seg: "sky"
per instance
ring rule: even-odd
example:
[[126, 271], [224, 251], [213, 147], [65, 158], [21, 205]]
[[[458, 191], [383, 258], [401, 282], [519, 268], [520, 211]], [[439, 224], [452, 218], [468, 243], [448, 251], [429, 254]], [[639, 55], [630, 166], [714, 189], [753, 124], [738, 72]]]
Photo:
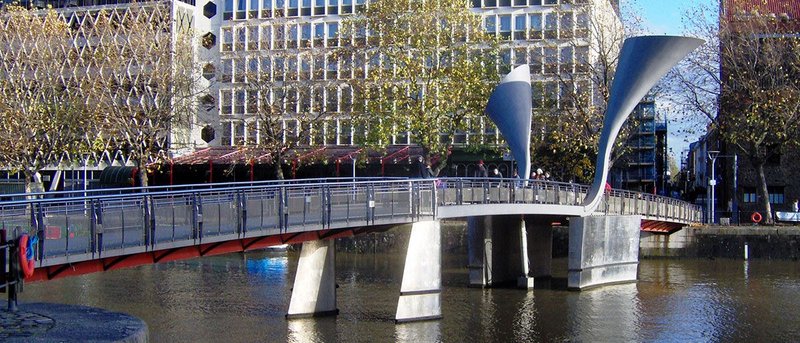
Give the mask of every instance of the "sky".
[[[620, 0], [623, 16], [630, 15], [638, 16], [642, 20], [643, 28], [646, 34], [667, 35], [682, 35], [684, 31], [682, 19], [687, 10], [699, 3], [709, 4], [709, 5], [718, 3], [718, 0]], [[688, 136], [680, 132], [676, 129], [677, 125], [671, 119], [668, 125], [668, 147], [671, 151], [671, 155], [680, 163], [681, 151], [688, 149], [689, 142], [697, 141], [698, 135]], [[659, 106], [658, 99], [656, 102], [657, 110], [663, 112], [660, 114], [666, 114], [669, 120], [671, 113], [663, 113], [665, 106]]]

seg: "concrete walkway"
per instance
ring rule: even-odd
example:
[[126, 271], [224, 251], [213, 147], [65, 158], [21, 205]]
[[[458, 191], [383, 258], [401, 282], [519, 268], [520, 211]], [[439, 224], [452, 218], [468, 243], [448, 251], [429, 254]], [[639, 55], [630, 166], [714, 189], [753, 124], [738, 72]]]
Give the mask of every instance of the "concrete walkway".
[[16, 312], [10, 312], [6, 309], [0, 310], [0, 341], [9, 342], [148, 342], [148, 330], [145, 322], [135, 317], [122, 313], [106, 311], [102, 309], [82, 306], [44, 303], [20, 303]]

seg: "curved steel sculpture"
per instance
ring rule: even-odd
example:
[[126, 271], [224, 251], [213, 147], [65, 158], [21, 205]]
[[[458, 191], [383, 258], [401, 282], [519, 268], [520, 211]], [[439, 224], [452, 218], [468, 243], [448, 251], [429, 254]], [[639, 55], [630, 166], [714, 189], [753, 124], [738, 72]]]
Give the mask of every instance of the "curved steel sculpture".
[[507, 142], [512, 154], [517, 162], [521, 178], [526, 179], [530, 174], [530, 167], [531, 163], [530, 152], [531, 118], [532, 104], [531, 84], [529, 66], [525, 64], [514, 69], [502, 79], [490, 96], [485, 112], [496, 125]]
[[660, 79], [676, 64], [705, 41], [695, 38], [672, 36], [643, 36], [630, 38], [625, 41], [622, 47], [609, 98], [600, 139], [594, 181], [583, 203], [585, 214], [592, 213], [600, 203], [608, 175], [610, 158], [614, 142], [625, 120], [639, 102]]

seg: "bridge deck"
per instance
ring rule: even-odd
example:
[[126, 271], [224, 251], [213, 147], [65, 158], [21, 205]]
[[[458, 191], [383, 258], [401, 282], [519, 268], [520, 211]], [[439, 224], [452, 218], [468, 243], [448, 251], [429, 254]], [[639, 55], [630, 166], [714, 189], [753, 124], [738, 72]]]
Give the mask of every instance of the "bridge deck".
[[[91, 271], [106, 270], [125, 266], [258, 248], [278, 244], [353, 234], [423, 220], [509, 214], [567, 217], [584, 215], [581, 204], [588, 188], [582, 185], [541, 181], [458, 179], [409, 179], [313, 180], [281, 183], [273, 182], [215, 185], [195, 185], [179, 187], [96, 191], [59, 193], [55, 198], [24, 200], [0, 203], [0, 222], [5, 230], [37, 233], [41, 239], [37, 253], [37, 266], [44, 269], [37, 278], [51, 278], [75, 273], [82, 262]], [[699, 207], [675, 199], [626, 191], [611, 191], [605, 195], [603, 204], [594, 214], [642, 215], [644, 229], [668, 230], [701, 220]], [[124, 194], [106, 194], [110, 192], [129, 192]]]

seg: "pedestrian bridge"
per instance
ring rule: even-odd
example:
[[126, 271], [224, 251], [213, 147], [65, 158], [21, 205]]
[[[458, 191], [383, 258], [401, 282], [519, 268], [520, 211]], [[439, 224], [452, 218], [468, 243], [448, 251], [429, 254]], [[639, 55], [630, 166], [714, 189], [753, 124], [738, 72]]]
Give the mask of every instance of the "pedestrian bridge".
[[[34, 281], [193, 257], [256, 249], [279, 244], [353, 235], [364, 232], [384, 230], [395, 225], [434, 220], [499, 215], [541, 215], [565, 223], [566, 218], [582, 215], [582, 203], [588, 187], [583, 185], [536, 180], [496, 179], [441, 178], [437, 179], [316, 179], [280, 182], [234, 183], [50, 193], [43, 199], [23, 200], [0, 203], [0, 221], [7, 232], [30, 232], [39, 234], [37, 269]], [[671, 198], [626, 191], [613, 190], [605, 193], [602, 205], [591, 215], [641, 215], [642, 230], [672, 230], [701, 220], [701, 211], [697, 206]]]

